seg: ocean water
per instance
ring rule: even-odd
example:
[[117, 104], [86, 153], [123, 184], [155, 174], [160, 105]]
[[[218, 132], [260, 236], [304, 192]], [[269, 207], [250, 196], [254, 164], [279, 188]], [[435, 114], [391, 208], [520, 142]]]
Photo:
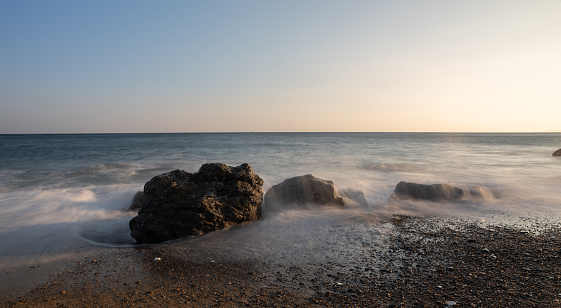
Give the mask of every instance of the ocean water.
[[[87, 134], [65, 135], [0, 135], [0, 266], [37, 258], [57, 257], [85, 246], [133, 247], [135, 241], [129, 236], [128, 221], [136, 214], [126, 211], [135, 192], [142, 190], [144, 183], [156, 175], [176, 169], [194, 172], [204, 163], [219, 162], [234, 166], [247, 163], [265, 180], [264, 191], [287, 178], [311, 173], [317, 177], [333, 181], [338, 189], [351, 188], [363, 190], [369, 205], [361, 208], [348, 209], [350, 214], [340, 213], [315, 215], [309, 212], [290, 212], [271, 219], [270, 226], [288, 229], [291, 223], [306, 224], [302, 219], [320, 225], [344, 220], [347, 228], [360, 232], [345, 215], [370, 215], [374, 213], [393, 213], [419, 215], [445, 215], [463, 217], [479, 223], [510, 225], [522, 228], [555, 226], [561, 217], [561, 158], [550, 155], [561, 146], [561, 133], [496, 134], [492, 133], [223, 133], [190, 134]], [[422, 183], [452, 183], [456, 185], [484, 187], [490, 193], [478, 199], [449, 202], [408, 201], [396, 204], [388, 204], [388, 199], [399, 181]], [[262, 222], [255, 230], [263, 233], [269, 243], [272, 235], [278, 236], [278, 230], [265, 229]], [[292, 234], [281, 242], [299, 236]], [[368, 225], [365, 232], [373, 232]]]

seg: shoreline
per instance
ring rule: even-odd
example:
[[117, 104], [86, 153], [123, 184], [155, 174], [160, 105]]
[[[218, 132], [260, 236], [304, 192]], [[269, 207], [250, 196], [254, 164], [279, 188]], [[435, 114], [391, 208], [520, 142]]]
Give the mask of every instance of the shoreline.
[[[499, 307], [550, 307], [561, 306], [561, 249], [561, 230], [554, 228], [538, 234], [504, 227], [485, 227], [459, 219], [429, 216], [425, 217], [373, 214], [367, 218], [359, 217], [357, 223], [378, 228], [387, 225], [391, 228], [368, 241], [363, 238], [355, 244], [362, 248], [333, 252], [334, 256], [331, 260], [328, 253], [322, 260], [318, 255], [330, 250], [328, 241], [320, 244], [308, 243], [302, 247], [274, 250], [268, 255], [258, 251], [239, 257], [245, 250], [217, 250], [203, 244], [225, 234], [245, 236], [243, 228], [229, 230], [225, 233], [136, 248], [93, 248], [41, 268], [44, 274], [23, 296], [0, 298], [1, 307], [80, 307], [84, 306], [113, 307], [189, 306], [252, 307], [270, 306], [291, 307], [446, 307], [450, 306]], [[227, 242], [237, 246], [236, 237], [229, 237]], [[23, 271], [28, 274], [39, 269], [30, 268]], [[33, 274], [27, 278], [27, 283], [33, 284]], [[1, 289], [11, 288], [5, 285]]]

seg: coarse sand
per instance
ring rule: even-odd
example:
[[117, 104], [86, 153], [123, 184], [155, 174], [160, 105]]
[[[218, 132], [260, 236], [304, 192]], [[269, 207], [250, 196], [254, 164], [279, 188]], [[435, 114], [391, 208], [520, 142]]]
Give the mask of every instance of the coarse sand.
[[[171, 243], [130, 248], [106, 248], [78, 253], [62, 261], [28, 267], [15, 274], [10, 272], [1, 280], [3, 293], [0, 298], [1, 307], [294, 307], [561, 307], [561, 242], [560, 231], [556, 229], [535, 231], [499, 227], [481, 226], [468, 221], [438, 217], [423, 217], [388, 215], [379, 215], [377, 224], [392, 224], [392, 230], [384, 238], [384, 250], [370, 247], [380, 242], [361, 241], [361, 248], [348, 258], [364, 262], [347, 262], [340, 258], [328, 261], [317, 262], [318, 258], [289, 255], [276, 258], [242, 258], [200, 250], [193, 250]], [[322, 250], [310, 250], [310, 253], [323, 253]]]

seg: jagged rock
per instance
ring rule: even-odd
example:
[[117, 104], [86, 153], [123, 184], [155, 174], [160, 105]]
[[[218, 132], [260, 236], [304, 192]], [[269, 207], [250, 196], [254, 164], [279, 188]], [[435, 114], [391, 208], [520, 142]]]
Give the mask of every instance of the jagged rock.
[[191, 173], [181, 170], [177, 170], [154, 177], [145, 184], [141, 206], [138, 215], [129, 222], [132, 237], [139, 243], [156, 243], [178, 238], [189, 235], [197, 235], [216, 230], [227, 228], [237, 224], [258, 219], [261, 215], [261, 204], [263, 197], [262, 185], [264, 181], [254, 173], [248, 164], [243, 164], [237, 167], [232, 167], [222, 164], [215, 163], [202, 165], [198, 173]]
[[398, 183], [393, 193], [390, 198], [402, 200], [407, 199], [414, 199], [436, 201], [449, 201], [476, 198], [486, 198], [493, 195], [488, 189], [481, 187], [475, 187], [463, 188], [457, 187], [451, 184], [421, 184], [406, 182], [403, 181]]
[[554, 156], [561, 156], [561, 149], [560, 149], [556, 151], [551, 155]]
[[142, 191], [138, 191], [133, 197], [130, 205], [128, 209], [126, 210], [131, 211], [138, 211], [140, 208], [141, 207], [144, 194], [144, 192]]
[[317, 178], [310, 174], [300, 176], [287, 179], [280, 183], [271, 187], [265, 195], [263, 205], [266, 210], [275, 211], [287, 208], [299, 207], [316, 204], [317, 205], [324, 205], [328, 204], [340, 206], [344, 206], [350, 203], [365, 204], [366, 200], [362, 191], [349, 189], [343, 196], [339, 195], [332, 181]]

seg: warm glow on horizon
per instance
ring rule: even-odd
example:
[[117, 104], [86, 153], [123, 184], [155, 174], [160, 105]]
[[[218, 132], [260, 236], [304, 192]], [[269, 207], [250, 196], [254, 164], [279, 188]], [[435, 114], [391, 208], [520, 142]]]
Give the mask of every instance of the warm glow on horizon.
[[161, 3], [138, 1], [79, 3], [49, 3], [32, 0], [33, 4], [7, 1], [0, 6], [0, 36], [4, 47], [0, 52], [0, 133], [166, 132], [307, 131], [354, 131], [531, 132], [561, 130], [558, 117], [561, 113], [561, 93], [558, 89], [561, 78], [561, 1], [410, 1], [385, 3], [354, 1], [288, 1], [268, 3], [257, 1], [198, 3], [191, 2]]

